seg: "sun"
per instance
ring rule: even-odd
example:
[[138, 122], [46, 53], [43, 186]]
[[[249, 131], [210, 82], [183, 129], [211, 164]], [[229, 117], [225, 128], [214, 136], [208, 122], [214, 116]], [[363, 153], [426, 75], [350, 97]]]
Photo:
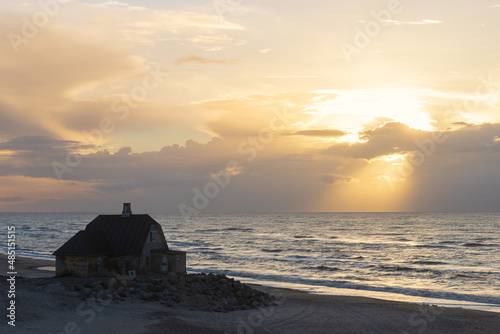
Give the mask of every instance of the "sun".
[[[425, 111], [425, 106], [417, 90], [405, 87], [389, 87], [391, 88], [345, 90], [326, 90], [314, 91], [320, 94], [325, 93], [325, 99], [318, 98], [305, 110], [310, 118], [306, 124], [306, 128], [328, 128], [341, 130], [350, 134], [338, 139], [341, 141], [354, 142], [359, 141], [359, 132], [382, 125], [388, 122], [399, 122], [419, 130], [430, 131], [434, 130], [433, 121]], [[336, 97], [331, 98], [332, 94]]]

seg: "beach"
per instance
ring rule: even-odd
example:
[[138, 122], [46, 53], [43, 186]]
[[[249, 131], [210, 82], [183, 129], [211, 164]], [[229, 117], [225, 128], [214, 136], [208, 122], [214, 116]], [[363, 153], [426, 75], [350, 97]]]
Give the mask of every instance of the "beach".
[[37, 0], [25, 1], [4, 0], [0, 2], [0, 115], [0, 227], [4, 232], [0, 250], [0, 302], [3, 311], [0, 333], [80, 334], [85, 333], [385, 333], [408, 334], [445, 333], [500, 333], [500, 42], [500, 1], [413, 1], [409, 0], [301, 1], [186, 0], [180, 1]]
[[8, 325], [8, 316], [0, 325], [0, 332], [7, 333], [167, 333], [382, 333], [497, 333], [500, 326], [500, 313], [453, 308], [447, 308], [358, 297], [309, 294], [299, 291], [252, 285], [255, 289], [269, 293], [278, 298], [274, 305], [256, 309], [228, 312], [208, 312], [177, 307], [168, 307], [160, 302], [136, 300], [114, 301], [105, 305], [99, 305], [79, 298], [70, 293], [65, 285], [65, 278], [54, 278], [54, 272], [49, 270], [55, 261], [22, 257], [16, 258], [15, 299], [7, 299], [9, 288], [6, 255], [1, 255], [2, 277], [2, 304], [6, 313], [9, 300], [15, 300], [15, 327]]

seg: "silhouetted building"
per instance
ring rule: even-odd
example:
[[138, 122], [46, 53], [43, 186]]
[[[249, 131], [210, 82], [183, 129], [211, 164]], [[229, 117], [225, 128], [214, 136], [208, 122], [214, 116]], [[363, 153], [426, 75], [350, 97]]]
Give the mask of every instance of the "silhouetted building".
[[56, 275], [67, 274], [84, 277], [107, 273], [114, 271], [125, 274], [132, 270], [138, 273], [166, 273], [170, 272], [181, 273], [186, 273], [186, 252], [169, 250], [164, 234], [160, 225], [147, 214], [133, 215], [130, 203], [124, 203], [122, 215], [100, 215], [87, 225], [84, 231], [80, 231], [53, 253], [56, 257]]

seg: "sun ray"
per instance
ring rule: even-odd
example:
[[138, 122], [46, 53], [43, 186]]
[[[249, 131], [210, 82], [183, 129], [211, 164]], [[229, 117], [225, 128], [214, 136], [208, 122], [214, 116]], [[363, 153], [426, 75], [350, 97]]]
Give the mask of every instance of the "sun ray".
[[[416, 90], [405, 88], [360, 89], [354, 90], [330, 90], [328, 93], [337, 95], [333, 98], [327, 99], [319, 99], [303, 111], [311, 118], [305, 124], [305, 128], [316, 127], [331, 127], [350, 133], [338, 139], [339, 141], [356, 142], [361, 141], [358, 135], [361, 131], [366, 130], [369, 125], [377, 122], [390, 121], [403, 123], [414, 129], [429, 131], [434, 130], [433, 121], [425, 111], [423, 101]], [[314, 91], [321, 94], [326, 91]]]

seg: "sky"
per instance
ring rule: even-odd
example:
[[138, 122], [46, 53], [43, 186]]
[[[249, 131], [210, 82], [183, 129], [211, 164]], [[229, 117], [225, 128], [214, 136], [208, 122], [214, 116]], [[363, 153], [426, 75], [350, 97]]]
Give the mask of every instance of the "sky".
[[500, 207], [500, 1], [443, 0], [439, 1], [385, 0], [271, 1], [249, 0], [129, 1], [84, 1], [71, 0], [7, 1], [0, 2], [0, 212], [120, 212], [122, 202], [131, 202], [134, 213], [295, 212], [355, 212], [404, 211], [455, 212], [498, 211]]

